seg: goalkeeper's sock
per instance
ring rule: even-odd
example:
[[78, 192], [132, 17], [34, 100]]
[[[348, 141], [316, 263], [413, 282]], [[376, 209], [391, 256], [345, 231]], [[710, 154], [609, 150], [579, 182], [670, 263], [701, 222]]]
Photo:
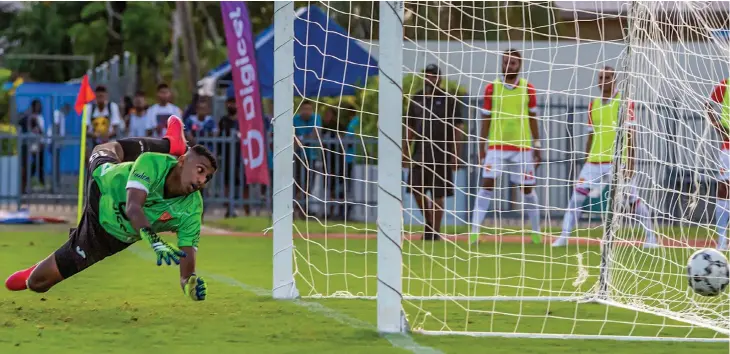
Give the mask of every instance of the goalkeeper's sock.
[[589, 191], [582, 189], [576, 188], [568, 204], [567, 210], [564, 216], [563, 224], [562, 228], [561, 239], [569, 237], [576, 225], [580, 217], [582, 211], [581, 208], [588, 196]]
[[718, 198], [716, 207], [715, 211], [716, 227], [716, 231], [718, 235], [717, 243], [719, 248], [727, 245], [727, 233], [728, 225], [730, 222], [730, 200], [726, 199], [722, 199]]
[[638, 217], [639, 221], [644, 228], [646, 234], [645, 239], [645, 244], [656, 244], [657, 240], [652, 225], [650, 212], [647, 206], [638, 199], [637, 199], [635, 203], [635, 213]]
[[[471, 231], [472, 237], [478, 237], [479, 231], [483, 221], [486, 215], [487, 211], [494, 196], [494, 191], [492, 190], [480, 189], [478, 193], [472, 215], [472, 227]], [[471, 243], [476, 240], [470, 240]]]
[[[537, 194], [533, 189], [529, 194], [525, 194], [523, 200], [523, 205], [531, 225], [531, 227], [534, 236], [538, 234], [541, 230], [540, 225], [540, 213], [538, 203]], [[533, 239], [534, 242], [538, 240]]]
[[124, 138], [117, 141], [120, 145], [124, 153], [124, 162], [135, 161], [142, 153], [151, 152], [169, 154], [171, 153], [171, 144], [167, 139], [151, 138]]

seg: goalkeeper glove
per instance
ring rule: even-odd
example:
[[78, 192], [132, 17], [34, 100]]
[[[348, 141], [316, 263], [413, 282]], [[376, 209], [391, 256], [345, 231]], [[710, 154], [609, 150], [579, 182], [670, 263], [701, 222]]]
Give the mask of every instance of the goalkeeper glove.
[[207, 293], [207, 283], [200, 277], [194, 274], [192, 274], [187, 280], [184, 286], [184, 291], [185, 295], [189, 297], [194, 301], [202, 301], [206, 299]]
[[182, 251], [162, 239], [153, 231], [149, 228], [144, 228], [140, 229], [140, 237], [148, 242], [157, 256], [157, 265], [161, 267], [163, 259], [167, 265], [171, 265], [171, 260], [176, 264], [180, 265], [180, 258], [186, 256], [185, 252]]

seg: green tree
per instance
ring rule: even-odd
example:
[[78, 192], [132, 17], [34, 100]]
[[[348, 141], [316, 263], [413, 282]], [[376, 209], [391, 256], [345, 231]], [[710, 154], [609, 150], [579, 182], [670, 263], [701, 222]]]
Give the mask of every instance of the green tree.
[[85, 55], [94, 55], [96, 61], [101, 61], [107, 59], [106, 54], [108, 51], [109, 43], [108, 22], [104, 2], [91, 2], [84, 6], [80, 14], [80, 21], [72, 25], [68, 30], [68, 34], [72, 41], [74, 54]]
[[[164, 52], [170, 48], [170, 15], [172, 10], [166, 2], [129, 2], [122, 18], [122, 34], [126, 50], [136, 54], [138, 66], [136, 83], [141, 87], [146, 87], [155, 84], [160, 77], [160, 64], [165, 56]], [[149, 68], [152, 72], [152, 80], [142, 80], [149, 77], [143, 75], [143, 68]]]
[[[8, 27], [1, 33], [12, 45], [6, 52], [10, 54], [73, 54], [71, 38], [67, 34], [67, 29], [75, 22], [79, 21], [81, 10], [86, 4], [82, 2], [49, 2], [45, 3], [36, 3], [20, 11], [11, 18]], [[28, 73], [32, 78], [58, 82], [67, 80], [82, 75], [88, 68], [88, 63], [51, 60], [28, 60], [4, 59], [4, 66], [17, 72]]]
[[128, 6], [127, 1], [94, 1], [86, 4], [81, 11], [80, 16], [80, 20], [72, 25], [69, 29], [68, 33], [73, 41], [73, 49], [76, 54], [94, 55], [97, 61], [100, 62], [124, 52], [124, 38], [122, 33], [123, 21], [123, 16]]

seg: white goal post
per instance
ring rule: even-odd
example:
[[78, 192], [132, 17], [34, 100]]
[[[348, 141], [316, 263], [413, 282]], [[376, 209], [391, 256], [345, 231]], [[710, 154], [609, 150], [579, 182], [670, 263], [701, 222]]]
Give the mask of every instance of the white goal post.
[[377, 315], [377, 329], [384, 333], [412, 332], [434, 335], [717, 342], [730, 341], [730, 294], [708, 298], [694, 294], [687, 284], [686, 266], [689, 255], [702, 247], [717, 247], [725, 203], [716, 193], [730, 171], [730, 148], [713, 126], [711, 110], [730, 119], [730, 92], [717, 89], [730, 74], [730, 43], [726, 29], [730, 2], [571, 2], [310, 2], [308, 7], [294, 8], [294, 2], [274, 2], [274, 73], [273, 298], [358, 299]]

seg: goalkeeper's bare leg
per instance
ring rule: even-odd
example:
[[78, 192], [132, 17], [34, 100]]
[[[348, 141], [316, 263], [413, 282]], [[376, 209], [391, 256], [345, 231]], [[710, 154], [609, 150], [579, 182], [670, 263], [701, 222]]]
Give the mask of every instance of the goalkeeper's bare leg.
[[[98, 188], [91, 178], [86, 199], [86, 207], [80, 223], [76, 228], [71, 230], [68, 241], [55, 252], [40, 262], [28, 268], [14, 273], [5, 282], [6, 288], [13, 291], [18, 291], [28, 289], [40, 293], [48, 291], [53, 286], [99, 261], [124, 249], [130, 245], [122, 242], [105, 232], [98, 222], [98, 203], [101, 195]], [[129, 138], [97, 146], [94, 150], [90, 159], [89, 168], [89, 173], [102, 164], [110, 162], [133, 161], [141, 154], [145, 152], [167, 153], [178, 156], [186, 153], [187, 143], [183, 134], [184, 127], [179, 117], [171, 116], [168, 120], [168, 127], [166, 136], [162, 139], [144, 138]]]

